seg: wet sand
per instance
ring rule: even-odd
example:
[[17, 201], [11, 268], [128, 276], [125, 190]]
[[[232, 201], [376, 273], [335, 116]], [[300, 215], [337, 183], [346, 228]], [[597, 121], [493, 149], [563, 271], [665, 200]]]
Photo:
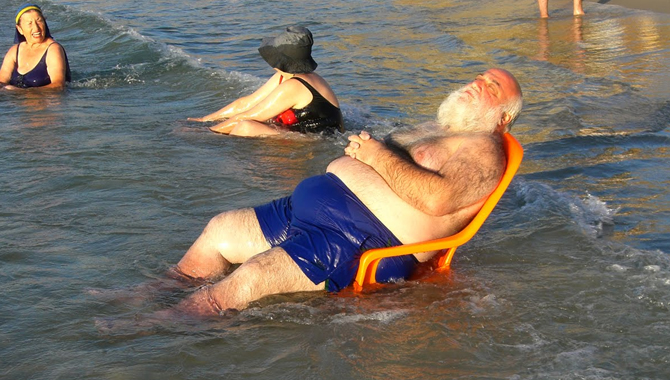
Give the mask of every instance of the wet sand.
[[[645, 10], [656, 12], [666, 13], [670, 14], [670, 0], [588, 0], [602, 4], [616, 5], [623, 6], [629, 8]], [[588, 10], [585, 11], [588, 13]]]

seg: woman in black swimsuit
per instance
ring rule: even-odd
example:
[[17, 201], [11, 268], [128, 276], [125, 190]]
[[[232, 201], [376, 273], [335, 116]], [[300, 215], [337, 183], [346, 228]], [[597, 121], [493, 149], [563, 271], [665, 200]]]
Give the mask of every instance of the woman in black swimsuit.
[[38, 6], [30, 4], [20, 8], [15, 17], [16, 27], [14, 44], [8, 51], [0, 68], [0, 83], [6, 89], [24, 88], [35, 87], [61, 89], [65, 88], [65, 83], [70, 80], [70, 73], [69, 66], [65, 52], [61, 45], [53, 40], [41, 10]]
[[306, 27], [292, 26], [275, 38], [264, 38], [259, 49], [260, 54], [276, 72], [267, 82], [252, 94], [238, 99], [219, 110], [205, 117], [188, 119], [196, 121], [213, 121], [223, 119], [228, 119], [209, 129], [215, 132], [243, 136], [259, 136], [274, 135], [288, 131], [323, 133], [344, 132], [343, 123], [338, 100], [327, 82], [314, 71], [318, 64], [311, 57], [313, 41], [312, 34]]

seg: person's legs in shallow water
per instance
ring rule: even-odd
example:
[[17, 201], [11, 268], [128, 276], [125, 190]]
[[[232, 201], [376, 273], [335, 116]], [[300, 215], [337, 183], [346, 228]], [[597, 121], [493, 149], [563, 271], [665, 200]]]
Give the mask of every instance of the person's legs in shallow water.
[[253, 209], [242, 209], [222, 213], [212, 218], [201, 234], [188, 250], [176, 266], [169, 269], [164, 277], [125, 289], [92, 289], [86, 290], [89, 294], [101, 300], [132, 305], [139, 305], [152, 300], [159, 294], [166, 292], [188, 289], [217, 281], [229, 270], [232, 264], [241, 264], [257, 253], [267, 251], [270, 247], [262, 233]]
[[154, 318], [165, 319], [180, 315], [203, 317], [218, 315], [228, 309], [245, 309], [249, 303], [267, 296], [276, 294], [324, 290], [324, 284], [314, 284], [302, 271], [289, 255], [281, 247], [276, 247], [252, 257], [230, 274], [220, 281], [214, 284], [200, 289], [171, 309], [157, 312], [153, 314]]
[[[548, 11], [548, 0], [538, 0], [538, 5], [540, 13], [540, 18], [549, 18]], [[573, 15], [578, 16], [585, 14], [583, 10], [582, 4], [582, 0], [573, 0]]]
[[96, 318], [96, 327], [101, 334], [134, 334], [153, 329], [157, 326], [179, 320], [183, 321], [208, 319], [221, 316], [225, 311], [233, 309], [245, 309], [251, 302], [266, 296], [277, 294], [313, 291], [325, 291], [323, 283], [317, 284], [312, 283], [293, 260], [283, 249], [277, 247], [252, 257], [229, 275], [215, 284], [201, 288], [173, 307], [146, 314], [134, 315], [130, 318]]

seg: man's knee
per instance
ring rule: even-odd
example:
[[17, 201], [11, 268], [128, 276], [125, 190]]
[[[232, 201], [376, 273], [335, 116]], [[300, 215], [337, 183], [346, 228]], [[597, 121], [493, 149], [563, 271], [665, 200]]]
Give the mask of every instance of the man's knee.
[[247, 261], [251, 256], [269, 249], [270, 247], [262, 231], [254, 210], [250, 208], [225, 212], [213, 217], [203, 231], [202, 236], [206, 243], [224, 257], [229, 263], [238, 264]]
[[218, 229], [219, 228], [224, 227], [228, 224], [233, 223], [233, 218], [235, 220], [234, 211], [228, 211], [219, 214], [210, 219], [206, 227], [206, 230]]
[[237, 210], [227, 211], [219, 214], [210, 219], [203, 233], [214, 234], [228, 233], [234, 235], [238, 235], [245, 230], [249, 230], [249, 225], [257, 221], [253, 209], [243, 209]]
[[208, 288], [208, 296], [216, 306], [222, 310], [231, 309], [236, 309], [240, 310], [246, 308], [250, 302], [257, 300], [266, 295], [273, 294], [271, 289], [268, 288], [263, 280], [262, 270], [259, 264], [253, 260], [246, 262], [220, 282]]

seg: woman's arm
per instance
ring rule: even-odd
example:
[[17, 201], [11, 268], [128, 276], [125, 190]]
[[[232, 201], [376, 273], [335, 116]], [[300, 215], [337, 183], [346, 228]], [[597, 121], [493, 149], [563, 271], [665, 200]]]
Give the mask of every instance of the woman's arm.
[[248, 110], [259, 104], [262, 100], [268, 96], [274, 89], [278, 87], [281, 75], [280, 73], [275, 73], [269, 80], [253, 93], [247, 96], [241, 97], [217, 111], [214, 112], [201, 118], [190, 118], [187, 120], [196, 121], [211, 121], [229, 118]]
[[16, 54], [16, 50], [18, 45], [13, 45], [6, 54], [3, 60], [2, 66], [0, 68], [0, 84], [8, 85], [11, 79], [11, 75], [14, 69], [16, 64], [15, 60]]
[[54, 43], [48, 50], [46, 59], [47, 71], [51, 80], [50, 84], [42, 87], [42, 88], [63, 89], [66, 87], [66, 73], [67, 67], [66, 58], [64, 50], [60, 44]]
[[306, 97], [312, 97], [311, 92], [303, 85], [296, 80], [288, 80], [281, 85], [275, 88], [271, 93], [250, 109], [235, 115], [222, 123], [210, 128], [213, 132], [227, 133], [235, 127], [237, 123], [247, 120], [260, 122], [264, 122], [277, 116], [288, 109], [293, 107], [297, 104], [304, 104]]

